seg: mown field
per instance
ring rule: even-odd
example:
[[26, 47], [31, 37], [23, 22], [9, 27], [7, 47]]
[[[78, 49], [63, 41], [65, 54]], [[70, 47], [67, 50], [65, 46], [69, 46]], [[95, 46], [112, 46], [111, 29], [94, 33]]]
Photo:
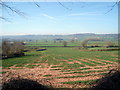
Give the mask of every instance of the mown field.
[[82, 88], [86, 87], [90, 87], [95, 81], [99, 79], [104, 75], [109, 72], [109, 70], [116, 68], [118, 68], [118, 63], [120, 63], [120, 61], [118, 61], [119, 56], [118, 55], [118, 51], [89, 51], [79, 50], [78, 48], [62, 47], [47, 47], [45, 51], [33, 51], [25, 52], [25, 56], [13, 58], [6, 59], [2, 61], [3, 72], [2, 72], [6, 79], [7, 72], [14, 72], [15, 74], [15, 71], [21, 75], [21, 77], [25, 77], [32, 79], [44, 79], [42, 78], [49, 80], [51, 84], [47, 84], [48, 86], [50, 85], [53, 87], [65, 88], [65, 87], [69, 88], [73, 88], [82, 87]]

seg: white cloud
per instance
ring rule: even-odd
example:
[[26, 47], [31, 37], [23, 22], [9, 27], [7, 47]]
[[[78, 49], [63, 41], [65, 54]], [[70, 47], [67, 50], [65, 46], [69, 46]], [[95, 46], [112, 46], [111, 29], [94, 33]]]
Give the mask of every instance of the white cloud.
[[48, 14], [42, 13], [44, 14], [40, 14], [43, 16], [49, 18], [47, 19], [55, 20], [56, 18], [52, 16], [46, 15]]
[[70, 16], [76, 16], [89, 15], [104, 15], [102, 13], [98, 12], [84, 12], [82, 13], [74, 13], [67, 15]]

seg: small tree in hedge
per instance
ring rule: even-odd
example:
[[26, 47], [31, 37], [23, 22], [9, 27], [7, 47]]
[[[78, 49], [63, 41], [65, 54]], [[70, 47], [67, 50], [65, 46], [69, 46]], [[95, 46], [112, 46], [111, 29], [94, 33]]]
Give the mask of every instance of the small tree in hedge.
[[105, 47], [114, 47], [115, 45], [113, 42], [109, 41], [106, 42], [107, 46]]
[[82, 48], [87, 49], [87, 43], [90, 41], [98, 41], [102, 39], [99, 38], [88, 38], [90, 39], [85, 39], [81, 44]]
[[63, 41], [63, 44], [65, 48], [67, 45], [67, 41]]

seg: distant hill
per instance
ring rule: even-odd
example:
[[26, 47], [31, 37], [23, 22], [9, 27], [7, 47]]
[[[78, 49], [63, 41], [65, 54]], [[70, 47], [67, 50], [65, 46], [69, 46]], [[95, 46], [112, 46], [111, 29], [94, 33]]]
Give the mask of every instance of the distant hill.
[[100, 38], [106, 40], [117, 41], [118, 39], [118, 34], [101, 34], [87, 33], [78, 33], [76, 34], [62, 35], [20, 35], [6, 36], [2, 36], [3, 39], [14, 40], [53, 40], [59, 38], [66, 40], [77, 39], [78, 40], [82, 40], [90, 38], [97, 38], [95, 37]]

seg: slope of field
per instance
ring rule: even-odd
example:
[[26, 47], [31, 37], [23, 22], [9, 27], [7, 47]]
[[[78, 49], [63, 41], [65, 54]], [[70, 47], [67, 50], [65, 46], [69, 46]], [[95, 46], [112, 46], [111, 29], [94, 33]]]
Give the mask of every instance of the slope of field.
[[15, 77], [19, 76], [25, 78], [34, 79], [41, 83], [45, 84], [43, 85], [51, 86], [55, 88], [57, 87], [64, 88], [80, 88], [89, 87], [98, 79], [99, 79], [105, 74], [109, 72], [109, 70], [113, 69], [118, 68], [118, 60], [119, 56], [118, 55], [118, 51], [82, 51], [76, 48], [60, 47], [53, 47], [51, 48], [47, 48], [47, 50], [45, 51], [39, 52], [41, 51], [36, 51], [26, 52], [26, 56], [14, 58], [11, 58], [3, 60], [3, 81], [5, 81], [9, 79], [11, 77]]

